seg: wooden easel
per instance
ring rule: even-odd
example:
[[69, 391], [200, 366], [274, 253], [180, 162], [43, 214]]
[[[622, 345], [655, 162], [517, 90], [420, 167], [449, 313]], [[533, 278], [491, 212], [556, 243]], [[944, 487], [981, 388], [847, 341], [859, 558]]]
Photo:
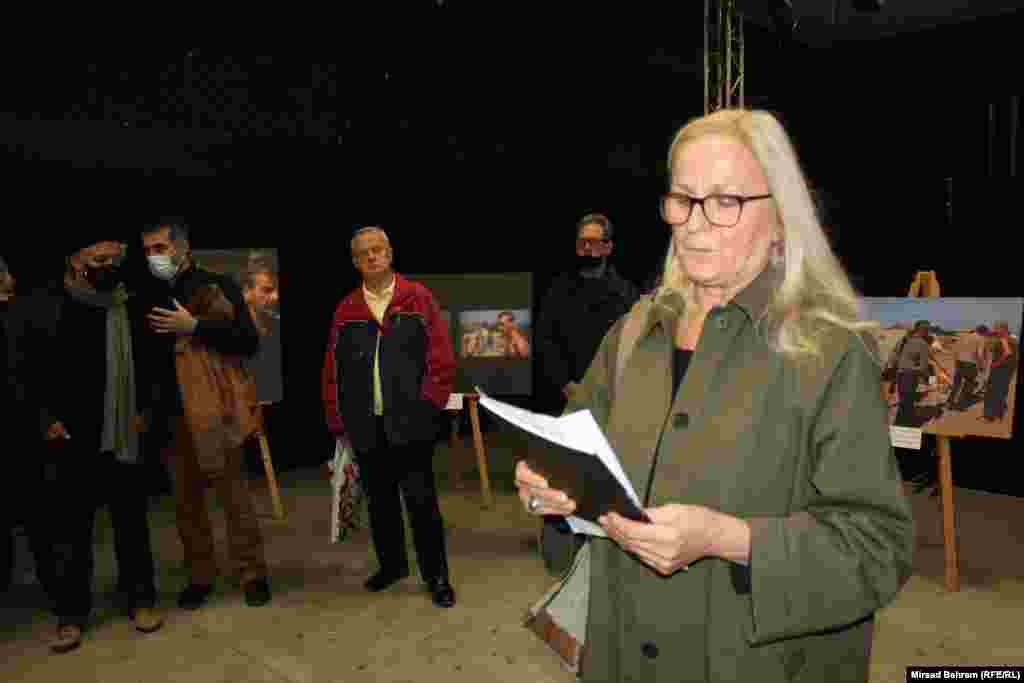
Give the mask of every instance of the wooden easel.
[[271, 458], [269, 444], [266, 435], [266, 424], [262, 406], [269, 405], [268, 401], [258, 403], [260, 429], [256, 434], [261, 452], [262, 460], [270, 491], [274, 519], [282, 521], [285, 517], [285, 513]]
[[[936, 435], [938, 456], [942, 507], [945, 562], [945, 586], [948, 591], [957, 593], [960, 589], [960, 582], [956, 525], [954, 505], [950, 439], [958, 437], [947, 435]], [[935, 271], [917, 271], [908, 293], [908, 297], [940, 297], [940, 290]]]
[[[479, 395], [475, 393], [464, 393], [463, 402], [468, 411], [472, 428], [478, 471], [480, 475], [481, 494], [484, 501], [483, 508], [490, 508], [493, 503], [488, 471], [486, 456], [479, 420], [479, 412], [478, 407]], [[449, 444], [453, 450], [459, 447], [458, 424], [457, 417], [453, 415]], [[459, 479], [457, 474], [455, 480]]]

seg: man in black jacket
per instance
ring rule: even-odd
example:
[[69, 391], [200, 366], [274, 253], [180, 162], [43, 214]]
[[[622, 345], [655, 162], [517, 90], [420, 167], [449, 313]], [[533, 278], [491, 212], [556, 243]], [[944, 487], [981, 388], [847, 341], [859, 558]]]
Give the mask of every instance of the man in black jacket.
[[6, 494], [0, 497], [0, 592], [5, 592], [11, 586], [15, 564], [14, 528], [20, 524], [24, 528], [35, 563], [35, 572], [40, 584], [52, 603], [56, 600], [58, 587], [49, 508], [40, 503], [46, 499], [44, 465], [39, 446], [40, 440], [31, 427], [35, 421], [25, 400], [23, 380], [18, 371], [23, 369], [22, 356], [25, 348], [21, 342], [24, 314], [15, 290], [16, 282], [4, 259], [0, 256], [0, 413], [4, 418], [4, 442], [1, 448], [5, 470]]
[[[230, 278], [198, 268], [192, 263], [187, 228], [183, 225], [154, 224], [142, 230], [143, 247], [152, 277], [147, 293], [153, 307], [146, 317], [151, 331], [146, 337], [150, 373], [149, 384], [156, 392], [151, 398], [154, 412], [169, 423], [173, 439], [173, 461], [177, 524], [190, 574], [190, 584], [179, 594], [178, 605], [188, 610], [203, 606], [212, 591], [217, 572], [213, 531], [205, 504], [205, 489], [215, 488], [224, 506], [228, 529], [229, 555], [241, 581], [248, 606], [265, 605], [271, 598], [261, 530], [242, 471], [244, 448], [226, 443], [212, 468], [198, 458], [196, 437], [188, 427], [175, 361], [177, 340], [195, 335], [210, 351], [232, 357], [251, 358], [259, 349], [259, 336], [239, 286]], [[209, 290], [214, 284], [233, 309], [230, 319], [196, 319], [183, 304], [192, 302], [200, 289]]]
[[22, 337], [26, 360], [22, 370], [25, 402], [36, 412], [37, 445], [56, 461], [56, 487], [48, 499], [61, 513], [54, 532], [62, 550], [63, 572], [56, 594], [58, 629], [50, 648], [57, 653], [77, 648], [92, 609], [92, 585], [94, 562], [93, 534], [96, 507], [108, 504], [114, 533], [119, 601], [132, 617], [138, 630], [148, 633], [159, 629], [163, 620], [156, 612], [155, 574], [148, 522], [147, 482], [140, 435], [144, 428], [137, 399], [139, 364], [134, 343], [139, 331], [131, 324], [137, 299], [126, 290], [120, 268], [127, 247], [99, 229], [82, 228], [78, 238], [68, 245], [64, 281], [30, 294]]
[[[608, 329], [621, 317], [627, 313], [640, 294], [634, 284], [620, 276], [609, 260], [613, 247], [613, 225], [605, 215], [595, 213], [586, 215], [576, 223], [575, 267], [557, 278], [543, 300], [537, 325], [535, 347], [542, 376], [556, 395], [551, 402], [552, 413], [560, 414], [566, 401], [582, 379]], [[545, 517], [542, 540], [542, 550], [546, 564], [553, 573], [559, 573], [568, 566], [574, 552], [582, 542], [582, 537], [574, 539], [563, 517]]]
[[613, 225], [607, 217], [597, 213], [584, 216], [576, 225], [575, 261], [571, 270], [559, 276], [549, 289], [542, 303], [535, 336], [535, 347], [542, 374], [557, 391], [561, 400], [555, 411], [560, 413], [562, 405], [576, 384], [580, 382], [608, 329], [627, 312], [639, 297], [639, 291], [633, 283], [623, 278], [609, 261], [613, 248]]

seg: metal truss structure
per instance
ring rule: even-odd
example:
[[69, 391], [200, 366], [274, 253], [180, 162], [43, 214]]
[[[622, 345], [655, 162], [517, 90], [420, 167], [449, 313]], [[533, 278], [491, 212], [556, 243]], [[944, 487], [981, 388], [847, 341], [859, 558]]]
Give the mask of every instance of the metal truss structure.
[[743, 17], [736, 7], [737, 0], [704, 0], [704, 114], [710, 113], [719, 109], [731, 107], [744, 107], [744, 65]]

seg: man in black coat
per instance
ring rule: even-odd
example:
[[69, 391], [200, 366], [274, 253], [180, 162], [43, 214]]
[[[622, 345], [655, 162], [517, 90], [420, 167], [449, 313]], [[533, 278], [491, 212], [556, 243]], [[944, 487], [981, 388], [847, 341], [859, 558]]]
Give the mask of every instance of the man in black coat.
[[38, 438], [30, 426], [35, 423], [24, 399], [25, 388], [19, 371], [23, 369], [22, 356], [25, 347], [21, 342], [24, 318], [22, 300], [16, 297], [16, 281], [4, 260], [0, 256], [0, 413], [4, 420], [3, 443], [0, 447], [4, 468], [5, 494], [0, 497], [0, 592], [7, 591], [12, 582], [15, 565], [14, 528], [21, 525], [25, 531], [35, 563], [35, 572], [40, 584], [52, 603], [55, 599], [57, 589], [56, 566], [50, 520], [52, 510], [46, 504], [44, 464]]
[[61, 513], [54, 532], [61, 549], [63, 572], [56, 595], [57, 633], [50, 646], [56, 653], [78, 648], [92, 609], [92, 584], [94, 564], [93, 534], [96, 507], [109, 505], [117, 563], [117, 586], [120, 605], [130, 614], [138, 630], [147, 633], [160, 629], [163, 620], [155, 610], [157, 595], [148, 521], [148, 484], [140, 440], [144, 426], [137, 400], [139, 362], [132, 344], [138, 333], [132, 324], [135, 299], [124, 286], [121, 268], [127, 249], [106, 229], [83, 227], [64, 250], [65, 268], [64, 280], [32, 293], [27, 303], [23, 337], [25, 402], [35, 413], [38, 447], [55, 460], [56, 483], [49, 502]]
[[581, 381], [608, 329], [627, 312], [639, 297], [639, 291], [635, 285], [621, 276], [609, 261], [614, 246], [612, 222], [602, 214], [587, 214], [576, 224], [575, 261], [572, 268], [558, 277], [548, 291], [542, 303], [535, 336], [535, 350], [542, 375], [557, 392], [559, 399], [554, 411], [559, 413], [574, 386]]
[[[605, 215], [587, 214], [576, 223], [575, 262], [572, 269], [557, 278], [543, 300], [536, 329], [535, 348], [541, 373], [556, 396], [549, 403], [553, 413], [560, 414], [567, 400], [583, 377], [608, 329], [631, 308], [641, 294], [636, 286], [621, 276], [609, 261], [613, 248], [613, 225]], [[545, 517], [542, 540], [542, 551], [548, 568], [556, 574], [568, 566], [574, 552], [582, 542], [582, 537], [574, 539], [563, 517]]]

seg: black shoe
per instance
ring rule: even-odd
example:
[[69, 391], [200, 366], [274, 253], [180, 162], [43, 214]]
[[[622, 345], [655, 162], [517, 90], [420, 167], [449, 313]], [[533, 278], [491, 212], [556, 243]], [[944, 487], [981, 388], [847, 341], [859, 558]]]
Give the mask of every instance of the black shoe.
[[244, 589], [245, 601], [248, 606], [253, 607], [262, 606], [268, 603], [271, 598], [271, 593], [268, 581], [264, 578], [251, 581], [245, 584]]
[[455, 592], [447, 579], [439, 579], [428, 582], [428, 589], [432, 595], [432, 601], [436, 606], [444, 608], [449, 608], [454, 606], [456, 601]]
[[179, 594], [178, 601], [178, 606], [184, 609], [193, 610], [203, 606], [206, 602], [213, 589], [212, 585], [194, 584], [190, 584]]
[[155, 587], [151, 586], [147, 589], [138, 589], [126, 588], [117, 586], [113, 601], [116, 607], [122, 611], [129, 612], [136, 608], [155, 608], [157, 601], [157, 595]]
[[371, 592], [378, 592], [383, 590], [403, 579], [409, 576], [408, 570], [401, 572], [387, 572], [382, 570], [370, 577], [365, 583], [365, 588]]

